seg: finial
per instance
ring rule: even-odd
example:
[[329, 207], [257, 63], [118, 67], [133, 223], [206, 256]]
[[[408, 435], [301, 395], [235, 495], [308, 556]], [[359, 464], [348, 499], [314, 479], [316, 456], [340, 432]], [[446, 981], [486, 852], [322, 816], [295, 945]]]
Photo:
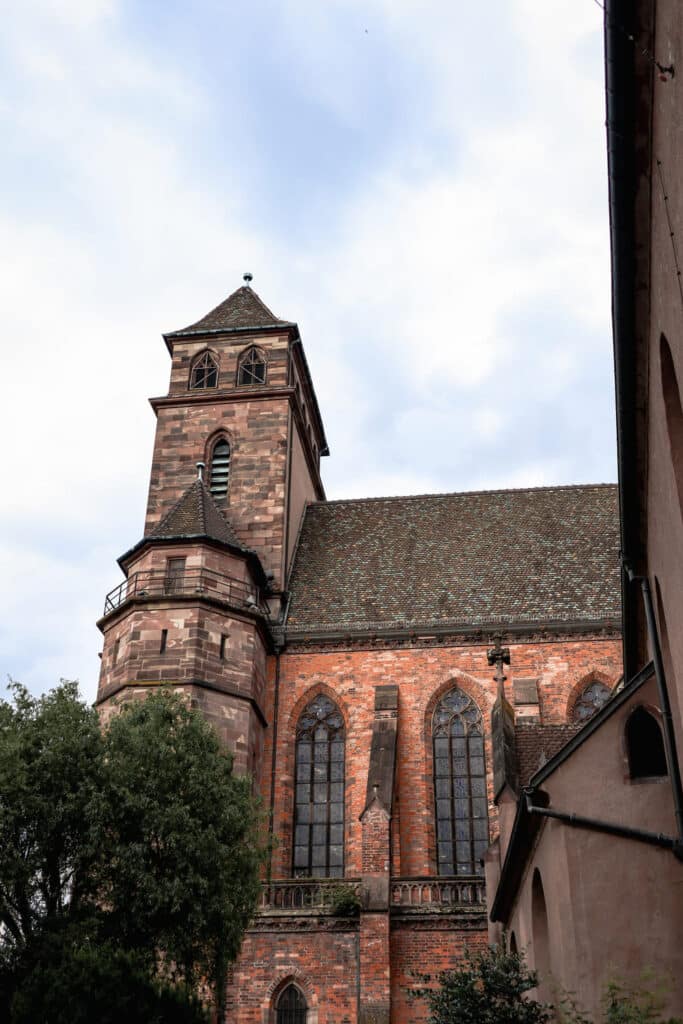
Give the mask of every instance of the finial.
[[198, 478], [200, 481], [203, 480], [203, 474], [205, 467], [205, 463], [201, 461], [196, 463], [196, 467], [198, 472]]
[[247, 272], [243, 274], [243, 280], [245, 281], [246, 285], [246, 286], [250, 286], [251, 281], [253, 280], [253, 276], [251, 273]]

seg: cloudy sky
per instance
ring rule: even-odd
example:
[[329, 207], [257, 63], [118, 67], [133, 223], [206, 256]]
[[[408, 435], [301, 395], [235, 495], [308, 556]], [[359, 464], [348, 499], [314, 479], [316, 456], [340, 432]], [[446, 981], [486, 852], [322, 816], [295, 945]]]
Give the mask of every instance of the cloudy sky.
[[601, 12], [593, 0], [253, 0], [24, 0], [4, 6], [0, 53], [2, 139], [0, 226], [5, 264], [0, 280], [3, 322], [2, 420], [5, 488], [0, 511], [0, 669], [39, 692], [63, 677], [80, 679], [85, 696], [94, 697], [101, 637], [95, 626], [104, 594], [120, 580], [115, 558], [141, 536], [154, 427], [146, 397], [166, 392], [170, 362], [159, 334], [196, 320], [253, 273], [253, 286], [277, 315], [299, 322], [332, 450], [323, 470], [329, 498], [615, 480]]

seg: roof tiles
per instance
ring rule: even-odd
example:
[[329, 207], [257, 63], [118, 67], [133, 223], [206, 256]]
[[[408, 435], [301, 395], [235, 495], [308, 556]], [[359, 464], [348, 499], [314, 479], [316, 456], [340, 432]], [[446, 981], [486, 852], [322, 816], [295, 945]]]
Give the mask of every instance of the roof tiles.
[[620, 589], [617, 489], [615, 485], [587, 485], [338, 501], [310, 504], [306, 511], [290, 583], [291, 598], [287, 633], [459, 624], [470, 626], [498, 623], [599, 621], [619, 619]]
[[265, 328], [280, 326], [285, 327], [292, 326], [289, 322], [278, 319], [254, 291], [248, 286], [241, 286], [216, 307], [199, 320], [181, 330], [164, 335], [168, 338], [182, 335], [215, 331]]
[[204, 538], [218, 541], [242, 549], [243, 547], [233, 530], [216, 505], [210, 492], [201, 479], [196, 479], [175, 505], [148, 535], [148, 539]]

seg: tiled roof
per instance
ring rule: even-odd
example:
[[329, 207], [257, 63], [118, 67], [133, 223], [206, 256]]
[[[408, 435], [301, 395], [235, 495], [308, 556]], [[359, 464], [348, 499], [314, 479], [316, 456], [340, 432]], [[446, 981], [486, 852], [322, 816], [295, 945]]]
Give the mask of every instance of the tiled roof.
[[218, 541], [243, 550], [242, 544], [216, 505], [212, 496], [202, 480], [196, 479], [179, 500], [150, 533], [147, 539], [165, 539], [204, 538]]
[[542, 725], [531, 723], [517, 723], [515, 727], [515, 741], [516, 745], [518, 780], [520, 788], [525, 787], [533, 775], [571, 739], [581, 729], [581, 724]]
[[272, 313], [250, 286], [241, 286], [216, 307], [196, 322], [181, 330], [165, 334], [166, 339], [186, 334], [225, 330], [253, 329], [280, 326], [285, 327], [293, 325], [281, 320]]
[[291, 599], [287, 627], [289, 633], [456, 624], [467, 626], [494, 624], [617, 620], [620, 614], [620, 589], [617, 490], [615, 485], [586, 485], [311, 503], [306, 511], [290, 583]]

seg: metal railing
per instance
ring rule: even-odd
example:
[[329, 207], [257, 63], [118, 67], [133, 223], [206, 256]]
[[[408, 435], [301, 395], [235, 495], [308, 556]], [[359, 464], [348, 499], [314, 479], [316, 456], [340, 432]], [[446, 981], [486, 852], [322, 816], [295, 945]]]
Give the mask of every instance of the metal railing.
[[340, 879], [292, 879], [273, 881], [263, 884], [260, 907], [262, 912], [279, 911], [315, 910], [332, 912], [339, 899], [339, 894], [345, 895], [350, 889], [354, 894], [359, 895], [360, 879], [338, 878]]
[[236, 606], [267, 614], [267, 609], [260, 599], [258, 590], [242, 581], [203, 567], [185, 569], [180, 572], [161, 569], [147, 570], [134, 573], [107, 594], [104, 606], [104, 616], [122, 606], [126, 602], [135, 598], [162, 597], [172, 598], [179, 597], [206, 596]]
[[485, 880], [479, 876], [461, 876], [450, 878], [441, 877], [427, 878], [414, 877], [393, 879], [391, 883], [391, 907], [396, 908], [457, 908], [470, 907], [474, 909], [485, 909]]

